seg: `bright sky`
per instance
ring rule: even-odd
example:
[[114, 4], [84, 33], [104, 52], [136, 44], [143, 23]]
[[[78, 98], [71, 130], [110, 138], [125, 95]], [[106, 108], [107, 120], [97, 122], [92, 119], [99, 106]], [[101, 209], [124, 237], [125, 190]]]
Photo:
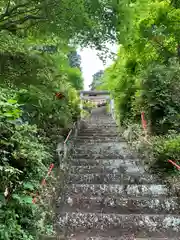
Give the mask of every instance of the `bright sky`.
[[[79, 53], [81, 56], [81, 66], [83, 74], [84, 80], [84, 90], [89, 90], [89, 85], [91, 84], [92, 80], [92, 75], [100, 70], [103, 70], [108, 66], [112, 64], [112, 60], [107, 58], [106, 65], [104, 65], [97, 55], [97, 51], [94, 50], [90, 48], [85, 48], [81, 50], [80, 49]], [[112, 52], [117, 53], [117, 45], [111, 45], [107, 44], [108, 47]]]

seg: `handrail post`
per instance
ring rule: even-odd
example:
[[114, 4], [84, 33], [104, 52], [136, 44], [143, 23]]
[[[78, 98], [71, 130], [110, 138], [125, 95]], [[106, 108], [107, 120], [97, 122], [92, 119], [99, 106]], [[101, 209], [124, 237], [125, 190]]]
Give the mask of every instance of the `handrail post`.
[[81, 111], [80, 116], [82, 120], [82, 116], [83, 112], [82, 114], [83, 106], [83, 92], [81, 92], [80, 95], [80, 109]]
[[113, 119], [115, 119], [114, 110], [114, 99], [111, 99], [110, 102], [111, 116], [112, 114]]

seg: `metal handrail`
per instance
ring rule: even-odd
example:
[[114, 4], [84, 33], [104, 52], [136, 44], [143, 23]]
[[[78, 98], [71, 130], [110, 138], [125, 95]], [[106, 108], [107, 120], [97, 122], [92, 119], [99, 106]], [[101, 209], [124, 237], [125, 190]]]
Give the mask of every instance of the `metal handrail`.
[[176, 164], [176, 163], [171, 160], [168, 160], [168, 162], [175, 166], [178, 170], [180, 170], [180, 166]]

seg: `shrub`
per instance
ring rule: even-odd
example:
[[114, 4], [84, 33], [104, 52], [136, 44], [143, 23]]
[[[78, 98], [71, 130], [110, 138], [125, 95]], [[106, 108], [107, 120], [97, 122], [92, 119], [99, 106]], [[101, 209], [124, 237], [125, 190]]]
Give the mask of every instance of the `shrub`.
[[32, 203], [33, 193], [39, 188], [39, 184], [47, 170], [49, 163], [53, 161], [49, 148], [43, 144], [43, 139], [38, 134], [37, 127], [34, 125], [16, 121], [21, 118], [22, 112], [20, 106], [15, 98], [15, 92], [9, 89], [2, 89], [2, 93], [0, 97], [0, 165], [0, 196], [1, 200], [0, 211], [0, 217], [3, 224], [0, 224], [0, 239], [35, 239], [32, 237], [37, 235], [37, 221], [41, 215], [36, 215], [41, 210]]
[[166, 134], [170, 130], [174, 130], [179, 131], [180, 123], [179, 121], [180, 117], [180, 101], [179, 103], [180, 95], [180, 67], [179, 62], [175, 59], [171, 59], [169, 65], [153, 64], [149, 66], [142, 80], [141, 96], [142, 100], [141, 103], [141, 107], [146, 111], [146, 115], [150, 123], [151, 132], [154, 134]]
[[179, 170], [170, 163], [169, 164], [168, 160], [172, 160], [176, 162], [176, 163], [180, 165], [180, 157], [179, 159], [180, 153], [180, 135], [178, 135], [175, 133], [171, 133], [165, 137], [159, 136], [161, 137], [155, 137], [153, 143], [153, 147], [152, 147], [154, 159], [155, 159], [155, 166], [156, 166], [158, 171], [160, 172], [162, 171], [173, 174], [175, 173], [179, 173]]
[[[70, 65], [64, 63], [65, 56], [56, 59], [56, 57], [28, 50], [28, 46], [17, 37], [8, 36], [4, 43], [6, 47], [12, 39], [14, 45], [19, 44], [18, 48], [12, 47], [10, 52], [6, 49], [1, 53], [0, 84], [1, 89], [0, 102], [0, 240], [8, 240], [12, 239], [17, 240], [23, 239], [24, 240], [38, 239], [38, 234], [43, 233], [50, 232], [53, 227], [51, 207], [47, 200], [43, 195], [36, 205], [31, 202], [36, 192], [41, 192], [40, 183], [45, 176], [48, 170], [49, 164], [53, 162], [57, 165], [55, 161], [54, 152], [58, 137], [66, 135], [69, 129], [79, 116], [80, 111], [79, 106], [79, 98], [76, 89], [72, 86], [73, 74], [75, 74], [76, 86], [82, 83], [77, 79], [80, 74], [72, 71], [70, 79], [66, 72]], [[60, 92], [64, 98], [59, 99], [55, 94]], [[59, 64], [65, 66], [64, 69], [58, 69]], [[22, 46], [24, 43], [26, 52]], [[56, 62], [57, 60], [62, 62]]]

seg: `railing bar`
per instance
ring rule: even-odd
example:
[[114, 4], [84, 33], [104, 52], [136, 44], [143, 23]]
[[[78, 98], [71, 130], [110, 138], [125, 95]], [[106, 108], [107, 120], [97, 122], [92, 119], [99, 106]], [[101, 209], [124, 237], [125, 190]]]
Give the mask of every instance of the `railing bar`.
[[71, 129], [68, 134], [64, 142], [65, 145], [68, 140], [72, 132], [72, 129]]
[[72, 131], [74, 128], [76, 124], [77, 123], [74, 123], [72, 128], [69, 132], [64, 142], [65, 145], [68, 140], [72, 132]]
[[176, 164], [176, 163], [171, 160], [168, 160], [168, 162], [172, 164], [179, 170], [180, 170], [180, 166]]

